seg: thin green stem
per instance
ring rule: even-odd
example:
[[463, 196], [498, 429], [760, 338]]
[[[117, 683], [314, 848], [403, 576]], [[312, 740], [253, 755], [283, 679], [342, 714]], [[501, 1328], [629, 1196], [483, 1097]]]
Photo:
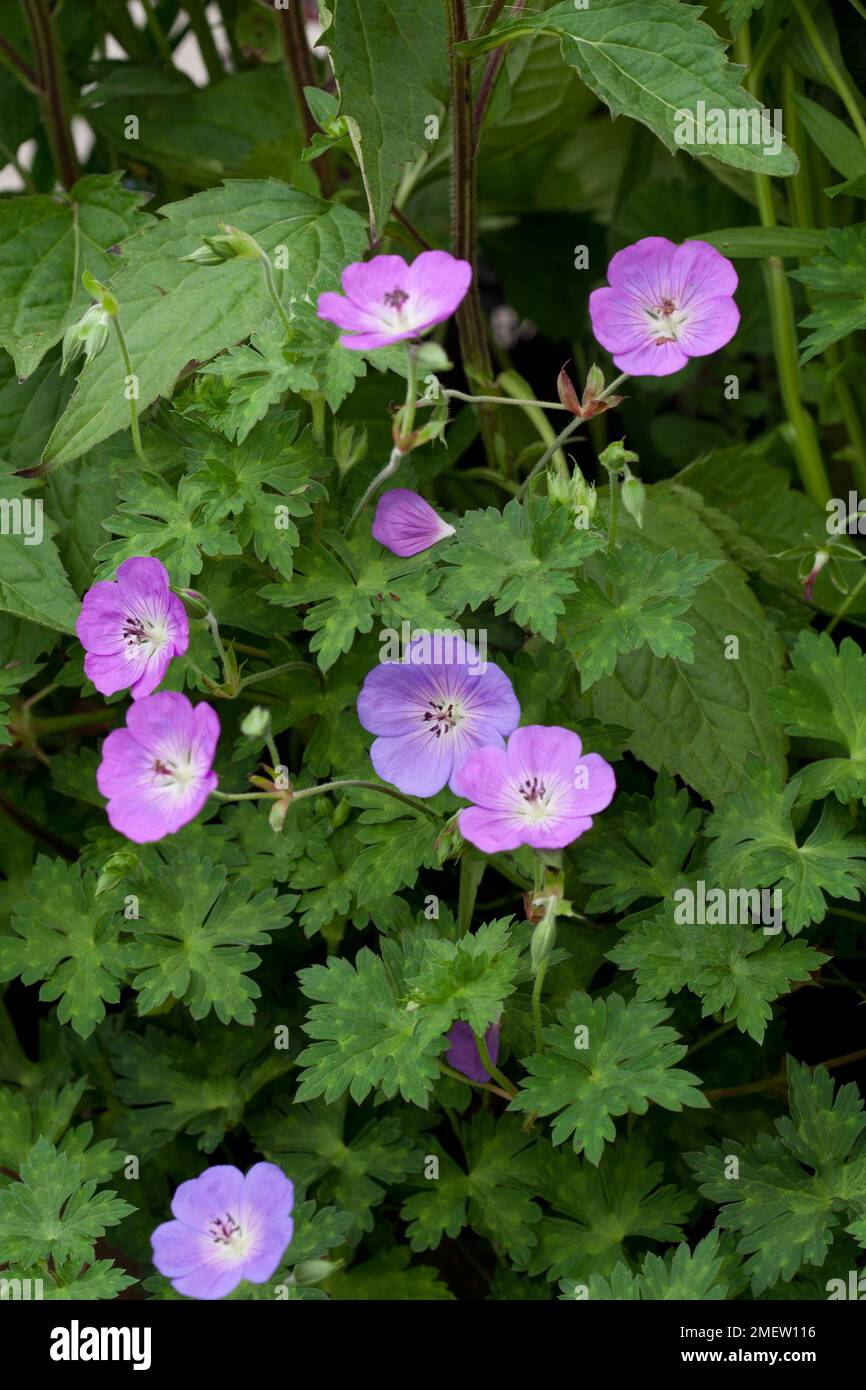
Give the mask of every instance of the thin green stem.
[[202, 0], [184, 0], [184, 7], [189, 18], [191, 28], [196, 38], [210, 81], [215, 82], [226, 74]]
[[460, 862], [460, 869], [458, 903], [458, 924], [460, 935], [466, 935], [470, 931], [477, 894], [486, 868], [486, 861], [482, 858], [476, 858], [467, 847], [463, 852]]
[[476, 1089], [495, 1094], [507, 1100], [512, 1098], [511, 1093], [488, 1083], [476, 1082], [462, 1073], [440, 1061], [438, 1065], [440, 1073]]
[[292, 802], [331, 791], [347, 788], [358, 788], [378, 792], [399, 801], [424, 815], [435, 824], [439, 824], [439, 817], [427, 806], [416, 798], [400, 792], [395, 788], [379, 783], [374, 783], [366, 780], [348, 779], [321, 784], [314, 787], [292, 792], [291, 798]]
[[832, 635], [833, 631], [852, 605], [857, 597], [866, 586], [866, 567], [860, 577], [861, 578], [846, 597], [839, 609], [828, 624], [825, 630], [828, 635]]
[[541, 1011], [541, 998], [547, 967], [546, 959], [539, 966], [533, 986], [531, 1006], [535, 1039], [536, 1051], [540, 1056], [543, 1052], [542, 1022]]
[[[395, 444], [387, 464], [373, 479], [354, 508], [344, 532], [347, 538], [351, 533], [357, 520], [381, 485], [396, 473], [404, 457], [409, 450]], [[410, 442], [417, 405], [417, 356], [414, 348], [410, 344], [407, 348], [408, 368], [406, 402], [402, 412], [401, 433], [401, 442]]]
[[293, 330], [292, 325], [281, 301], [276, 285], [272, 267], [269, 256], [263, 251], [260, 258], [264, 278], [269, 295], [285, 330], [288, 339], [292, 337]]
[[126, 340], [117, 313], [111, 318], [117, 335], [125, 370], [127, 390], [135, 382], [135, 391], [130, 393], [129, 400], [131, 430], [134, 450], [140, 462], [145, 468], [149, 468], [149, 462], [142, 446], [136, 401], [137, 401], [137, 379], [134, 373]]
[[299, 670], [316, 672], [316, 668], [309, 663], [301, 661], [290, 661], [243, 678], [240, 683], [239, 690], [243, 690], [251, 685], [272, 679], [290, 670]]
[[[794, 453], [804, 490], [822, 509], [832, 493], [823, 461], [813, 420], [803, 404], [798, 363], [798, 342], [791, 294], [782, 259], [768, 256], [765, 269], [775, 356], [782, 400], [796, 440]], [[754, 174], [754, 181], [761, 223], [765, 228], [777, 227], [771, 181], [768, 175]], [[736, 42], [737, 57], [748, 66], [751, 56], [748, 24], [743, 24]], [[752, 95], [756, 96], [754, 76], [750, 74], [746, 82]]]
[[174, 68], [174, 56], [169, 41], [156, 13], [152, 0], [140, 0], [145, 13], [147, 25], [153, 38], [156, 47], [166, 65], [170, 68]]
[[578, 417], [572, 417], [569, 422], [546, 449], [525, 479], [518, 495], [522, 497], [528, 489], [532, 481], [546, 466], [560, 447], [571, 438], [584, 422]]
[[562, 411], [568, 409], [559, 402], [543, 401], [532, 399], [519, 399], [506, 396], [482, 396], [468, 394], [452, 388], [442, 390], [442, 395], [449, 399], [455, 399], [472, 404], [483, 404], [510, 405], [524, 407], [537, 407], [543, 409]]
[[831, 56], [809, 10], [803, 0], [793, 0], [793, 4], [814, 51], [830, 83], [842, 102], [866, 151], [866, 124], [855, 97]]
[[518, 1095], [518, 1090], [494, 1064], [491, 1059], [484, 1034], [473, 1034], [480, 1059], [484, 1068], [492, 1078], [496, 1080], [511, 1099]]
[[609, 475], [610, 497], [609, 523], [608, 534], [608, 554], [612, 554], [615, 548], [617, 531], [619, 491], [619, 481], [618, 474], [614, 471]]

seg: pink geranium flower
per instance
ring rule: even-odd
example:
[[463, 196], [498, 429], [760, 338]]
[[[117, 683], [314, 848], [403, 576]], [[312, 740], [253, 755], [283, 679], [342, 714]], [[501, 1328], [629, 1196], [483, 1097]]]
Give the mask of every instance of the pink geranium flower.
[[171, 1203], [174, 1220], [159, 1225], [151, 1236], [154, 1264], [179, 1293], [201, 1300], [217, 1300], [231, 1293], [242, 1280], [262, 1284], [274, 1275], [293, 1237], [294, 1185], [274, 1163], [258, 1162], [245, 1175], [233, 1165], [214, 1165], [196, 1178], [179, 1184]]
[[579, 735], [562, 727], [533, 726], [518, 728], [509, 738], [506, 747], [483, 747], [471, 752], [451, 780], [452, 791], [476, 804], [459, 812], [458, 821], [461, 835], [486, 854], [513, 850], [524, 844], [541, 849], [564, 848], [592, 826], [592, 815], [608, 807], [616, 790], [613, 768], [597, 754], [583, 755]]
[[633, 376], [666, 376], [682, 369], [690, 358], [708, 355], [728, 344], [739, 325], [739, 312], [732, 296], [739, 281], [732, 263], [709, 244], [695, 239], [679, 246], [663, 237], [647, 237], [613, 255], [608, 270], [609, 286], [591, 292], [589, 305], [594, 337], [611, 353], [618, 369]]
[[219, 781], [211, 769], [220, 732], [218, 716], [209, 705], [200, 702], [195, 708], [184, 694], [165, 691], [144, 698], [128, 708], [126, 728], [114, 730], [105, 739], [97, 775], [97, 788], [108, 800], [107, 814], [113, 828], [135, 843], [150, 843], [180, 829], [197, 815]]
[[439, 515], [419, 494], [407, 489], [396, 488], [385, 493], [379, 500], [371, 529], [373, 537], [396, 555], [403, 557], [412, 556], [431, 547], [439, 541], [455, 533], [455, 528], [444, 521]]
[[439, 792], [474, 749], [489, 744], [503, 748], [504, 736], [516, 727], [521, 711], [511, 683], [501, 668], [480, 658], [471, 644], [455, 634], [423, 634], [410, 643], [401, 661], [381, 663], [368, 673], [356, 704], [361, 726], [377, 736], [371, 748], [371, 760], [378, 775], [405, 793], [427, 797]]
[[334, 323], [345, 331], [339, 342], [343, 347], [364, 351], [390, 345], [402, 340], [415, 338], [453, 314], [467, 293], [472, 277], [471, 265], [443, 251], [425, 251], [410, 266], [398, 255], [381, 255], [367, 262], [352, 263], [342, 273], [343, 294], [327, 291], [318, 297], [317, 317]]
[[180, 599], [171, 591], [169, 576], [165, 566], [157, 558], [133, 557], [122, 563], [116, 573], [116, 581], [99, 581], [86, 592], [76, 626], [76, 632], [85, 650], [84, 671], [99, 692], [107, 696], [129, 687], [133, 700], [148, 696], [161, 681], [172, 659], [187, 650], [189, 635], [187, 615]]

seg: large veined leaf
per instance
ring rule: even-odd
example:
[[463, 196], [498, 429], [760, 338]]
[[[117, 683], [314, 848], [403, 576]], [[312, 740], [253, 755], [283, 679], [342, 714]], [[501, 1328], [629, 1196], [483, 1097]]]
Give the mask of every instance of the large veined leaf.
[[77, 182], [66, 197], [37, 195], [0, 201], [0, 344], [12, 354], [19, 377], [28, 377], [46, 353], [60, 339], [68, 326], [86, 309], [90, 299], [80, 280], [85, 269], [103, 281], [117, 268], [117, 259], [108, 251], [150, 220], [138, 211], [144, 195], [126, 190], [119, 182], [120, 175], [88, 175]]
[[[694, 631], [692, 664], [655, 658], [647, 647], [620, 657], [614, 674], [599, 681], [589, 694], [592, 712], [606, 723], [619, 723], [633, 730], [628, 748], [649, 766], [679, 775], [700, 794], [713, 802], [738, 786], [743, 777], [746, 753], [752, 752], [774, 768], [781, 765], [784, 737], [771, 718], [765, 695], [770, 686], [778, 684], [782, 670], [782, 645], [737, 565], [729, 559], [698, 588], [687, 618]], [[663, 485], [650, 490], [643, 532], [629, 523], [627, 545], [642, 544], [657, 552], [686, 541], [705, 558], [727, 559], [725, 550], [701, 518], [699, 499], [683, 487]]]
[[[180, 369], [191, 359], [203, 361], [248, 336], [267, 317], [271, 307], [259, 266], [255, 260], [235, 260], [215, 267], [180, 261], [201, 243], [202, 236], [217, 233], [223, 221], [253, 234], [270, 254], [280, 245], [288, 249], [288, 269], [276, 272], [279, 289], [285, 301], [337, 285], [342, 267], [360, 256], [367, 242], [363, 218], [342, 206], [330, 204], [276, 180], [238, 180], [162, 208], [160, 221], [130, 245], [128, 262], [110, 284], [120, 303], [120, 313], [139, 390], [139, 411], [161, 395], [169, 395]], [[112, 335], [103, 351], [82, 371], [75, 394], [47, 444], [45, 460], [55, 465], [72, 460], [129, 423], [129, 404], [124, 394], [125, 371], [118, 346]]]
[[319, 8], [323, 21], [329, 24], [322, 41], [329, 49], [340, 96], [340, 114], [346, 119], [367, 192], [373, 239], [381, 234], [406, 164], [433, 148], [427, 118], [441, 118], [447, 91], [447, 45], [443, 6], [430, 0], [332, 0]]
[[27, 494], [27, 485], [20, 479], [5, 477], [2, 483], [2, 511], [3, 533], [0, 537], [0, 611], [61, 632], [73, 633], [79, 605], [51, 536], [57, 528], [43, 509], [43, 499]]
[[578, 9], [572, 0], [566, 0], [543, 13], [533, 13], [529, 7], [518, 18], [496, 27], [491, 34], [461, 46], [466, 55], [481, 53], [523, 35], [541, 32], [559, 36], [564, 60], [576, 69], [582, 81], [608, 105], [614, 116], [625, 114], [647, 125], [672, 153], [681, 148], [698, 157], [711, 156], [735, 167], [777, 175], [792, 175], [799, 165], [795, 155], [775, 134], [768, 119], [762, 124], [760, 104], [739, 85], [741, 69], [726, 61], [723, 41], [700, 18], [700, 9], [674, 0], [596, 0]]

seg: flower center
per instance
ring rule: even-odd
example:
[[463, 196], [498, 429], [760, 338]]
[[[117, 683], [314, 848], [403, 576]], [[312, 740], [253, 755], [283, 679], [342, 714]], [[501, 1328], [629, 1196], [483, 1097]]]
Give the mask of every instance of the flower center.
[[218, 1217], [209, 1223], [209, 1232], [215, 1243], [227, 1245], [233, 1243], [237, 1244], [243, 1235], [240, 1225], [236, 1222], [231, 1214], [227, 1212], [225, 1215]]
[[530, 804], [540, 801], [546, 794], [546, 790], [539, 777], [533, 777], [525, 780], [519, 787], [520, 795]]
[[409, 297], [408, 292], [396, 287], [383, 296], [383, 301], [385, 305], [398, 311], [402, 310], [403, 305], [408, 301]]
[[191, 750], [186, 750], [174, 760], [157, 757], [153, 759], [152, 770], [155, 775], [168, 780], [181, 790], [196, 780], [199, 774], [198, 770], [192, 759]]
[[680, 333], [688, 315], [678, 308], [675, 300], [668, 297], [662, 297], [656, 306], [645, 310], [656, 346], [679, 341]]
[[453, 700], [440, 699], [439, 701], [430, 699], [427, 703], [429, 707], [423, 714], [423, 721], [431, 726], [434, 736], [438, 739], [456, 727], [460, 716]]
[[138, 648], [145, 644], [149, 644], [158, 649], [168, 641], [169, 634], [165, 621], [161, 622], [155, 618], [146, 618], [129, 615], [123, 620], [122, 637], [129, 656], [133, 656]]

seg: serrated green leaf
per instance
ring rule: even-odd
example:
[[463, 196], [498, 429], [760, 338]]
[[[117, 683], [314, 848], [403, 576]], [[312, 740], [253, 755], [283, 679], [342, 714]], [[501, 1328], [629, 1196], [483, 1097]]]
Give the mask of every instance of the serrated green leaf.
[[0, 1245], [4, 1259], [27, 1268], [49, 1258], [58, 1266], [70, 1261], [79, 1265], [92, 1258], [94, 1242], [136, 1209], [110, 1191], [96, 1192], [96, 1181], [81, 1182], [79, 1168], [44, 1139], [39, 1139], [21, 1165], [20, 1180], [0, 1189]]
[[800, 771], [799, 801], [808, 802], [833, 793], [840, 802], [866, 798], [866, 657], [852, 638], [844, 638], [837, 649], [830, 635], [807, 630], [801, 633], [791, 656], [791, 669], [783, 685], [768, 692], [773, 713], [785, 723], [785, 733], [842, 745], [848, 757], [823, 758], [810, 763]]
[[801, 344], [800, 364], [806, 363], [849, 334], [866, 327], [866, 301], [863, 294], [866, 281], [866, 226], [828, 229], [826, 250], [815, 257], [809, 265], [791, 272], [792, 277], [802, 282], [812, 291], [814, 308], [801, 322], [801, 326], [812, 330]]
[[674, 1029], [663, 1026], [671, 1011], [640, 1001], [627, 1003], [616, 993], [593, 1001], [588, 995], [574, 992], [558, 1015], [558, 1024], [543, 1030], [545, 1053], [524, 1060], [529, 1076], [522, 1080], [520, 1093], [511, 1102], [509, 1109], [546, 1116], [557, 1115], [552, 1126], [552, 1141], [558, 1145], [570, 1137], [575, 1154], [585, 1153], [591, 1163], [600, 1163], [605, 1143], [613, 1141], [617, 1133], [612, 1118], [627, 1113], [645, 1114], [651, 1101], [673, 1111], [687, 1105], [704, 1108], [709, 1104], [697, 1086], [699, 1078], [675, 1065], [686, 1053]]

